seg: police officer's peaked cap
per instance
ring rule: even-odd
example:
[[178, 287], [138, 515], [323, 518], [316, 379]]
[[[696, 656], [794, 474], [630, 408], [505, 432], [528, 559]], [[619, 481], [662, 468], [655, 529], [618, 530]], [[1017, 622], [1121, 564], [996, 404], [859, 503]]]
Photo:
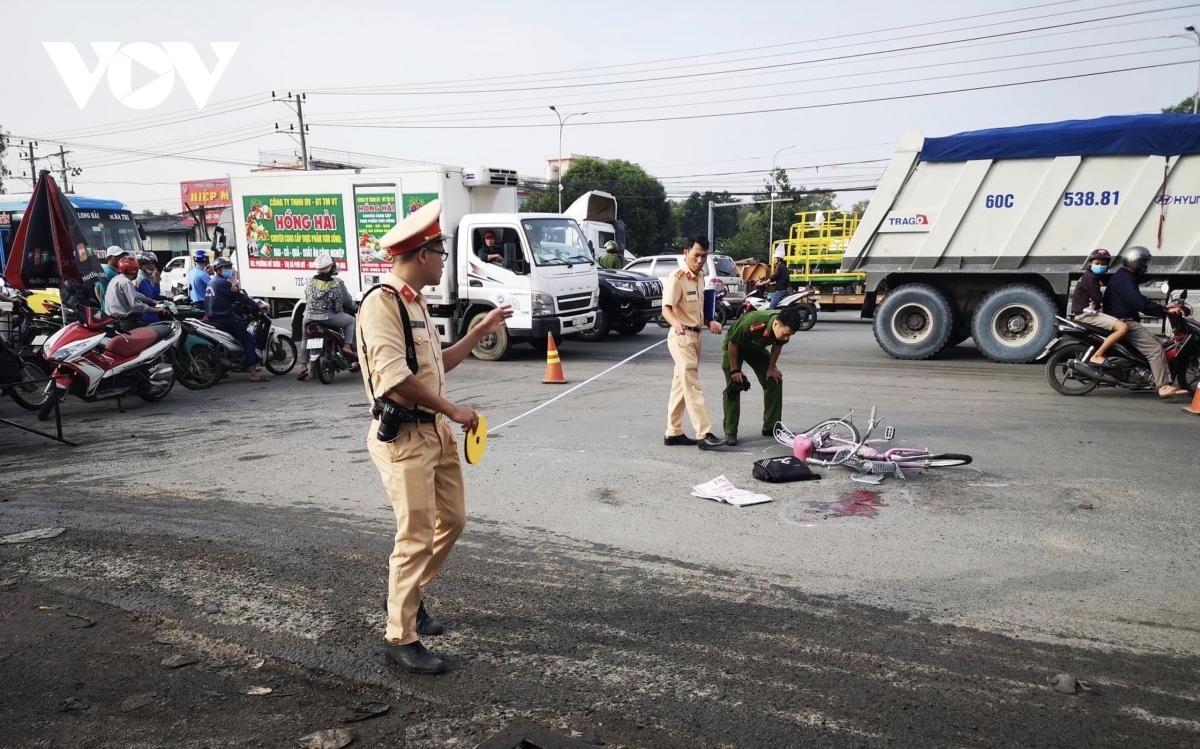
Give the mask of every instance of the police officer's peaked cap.
[[418, 250], [427, 244], [443, 238], [439, 220], [442, 209], [441, 200], [433, 200], [399, 222], [390, 230], [380, 238], [379, 243], [390, 255], [397, 256]]

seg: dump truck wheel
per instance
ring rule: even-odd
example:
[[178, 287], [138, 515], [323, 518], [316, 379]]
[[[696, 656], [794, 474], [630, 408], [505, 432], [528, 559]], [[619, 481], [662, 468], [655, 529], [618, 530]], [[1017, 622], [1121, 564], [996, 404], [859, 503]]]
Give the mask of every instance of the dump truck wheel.
[[1043, 351], [1055, 334], [1055, 304], [1045, 293], [1036, 287], [1025, 284], [1013, 284], [1000, 287], [988, 294], [976, 310], [972, 324], [972, 336], [978, 349], [990, 360], [1005, 363], [1026, 363], [1032, 361]]
[[890, 291], [875, 312], [873, 324], [875, 338], [882, 349], [891, 356], [898, 359], [919, 360], [931, 358], [943, 349], [950, 337], [953, 328], [954, 316], [950, 303], [938, 289], [927, 284], [904, 284]]

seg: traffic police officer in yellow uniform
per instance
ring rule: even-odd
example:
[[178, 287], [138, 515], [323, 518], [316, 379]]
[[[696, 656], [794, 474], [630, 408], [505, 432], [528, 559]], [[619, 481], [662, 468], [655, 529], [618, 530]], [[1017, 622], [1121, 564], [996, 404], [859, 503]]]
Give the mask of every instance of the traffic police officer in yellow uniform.
[[[357, 337], [365, 386], [373, 404], [374, 418], [368, 438], [368, 449], [391, 501], [398, 525], [390, 560], [385, 655], [388, 660], [416, 673], [442, 673], [446, 664], [422, 646], [419, 637], [440, 634], [444, 627], [426, 612], [422, 595], [442, 566], [465, 524], [464, 480], [456, 443], [447, 419], [472, 430], [479, 422], [475, 410], [453, 404], [445, 398], [445, 374], [461, 363], [481, 338], [498, 330], [512, 313], [506, 305], [494, 310], [457, 343], [443, 351], [420, 289], [440, 283], [447, 255], [440, 226], [441, 203], [436, 199], [401, 221], [379, 240], [393, 259], [393, 270], [382, 279], [381, 286], [366, 294], [359, 311]], [[406, 326], [412, 341], [406, 341]]]
[[[667, 413], [667, 428], [664, 444], [672, 446], [697, 444], [702, 451], [724, 446], [724, 441], [712, 434], [712, 424], [707, 412], [699, 381], [698, 367], [701, 350], [700, 334], [704, 329], [704, 266], [707, 258], [709, 245], [704, 235], [690, 238], [690, 247], [685, 253], [685, 268], [666, 277], [663, 298], [663, 317], [671, 326], [667, 343], [675, 365], [672, 380]], [[685, 405], [698, 438], [692, 440], [683, 433], [682, 418]], [[721, 325], [715, 321], [707, 321], [707, 328], [714, 334], [721, 333]]]

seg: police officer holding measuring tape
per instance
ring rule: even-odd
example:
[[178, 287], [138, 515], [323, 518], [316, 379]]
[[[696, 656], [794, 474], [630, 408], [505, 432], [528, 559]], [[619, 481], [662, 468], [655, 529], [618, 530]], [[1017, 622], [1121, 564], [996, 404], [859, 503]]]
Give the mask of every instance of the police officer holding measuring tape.
[[422, 595], [445, 561], [465, 524], [464, 480], [457, 445], [446, 419], [472, 430], [478, 425], [478, 416], [472, 408], [455, 405], [445, 398], [445, 373], [457, 367], [482, 338], [497, 331], [512, 314], [507, 305], [494, 310], [457, 343], [443, 351], [420, 289], [440, 283], [446, 258], [440, 224], [441, 203], [437, 199], [402, 220], [379, 241], [393, 259], [393, 270], [365, 295], [360, 308], [357, 335], [364, 383], [373, 405], [374, 418], [368, 437], [368, 451], [382, 478], [396, 516], [397, 530], [389, 568], [385, 657], [389, 661], [417, 673], [442, 673], [447, 665], [423, 646], [419, 637], [442, 634], [443, 625], [427, 613]]

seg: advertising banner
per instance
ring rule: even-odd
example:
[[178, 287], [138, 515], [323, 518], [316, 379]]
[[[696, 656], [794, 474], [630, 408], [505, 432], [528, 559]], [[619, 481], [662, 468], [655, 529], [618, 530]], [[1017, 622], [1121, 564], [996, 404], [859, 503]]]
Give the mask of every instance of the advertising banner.
[[232, 206], [229, 178], [207, 180], [185, 181], [180, 183], [182, 215], [184, 223], [191, 225], [195, 223], [188, 210], [189, 205], [194, 211], [203, 206], [205, 210], [206, 221], [210, 226], [218, 223], [221, 211]]
[[396, 185], [356, 186], [355, 191], [356, 244], [359, 255], [360, 271], [364, 288], [378, 284], [381, 276], [389, 272], [392, 266], [391, 258], [379, 246], [379, 238], [396, 225], [398, 218], [397, 191]]
[[348, 266], [342, 195], [338, 194], [315, 195], [270, 195], [244, 196], [243, 201], [246, 222], [244, 233], [251, 268], [298, 270], [314, 270], [314, 261], [319, 253], [328, 253], [341, 271], [347, 270]]

